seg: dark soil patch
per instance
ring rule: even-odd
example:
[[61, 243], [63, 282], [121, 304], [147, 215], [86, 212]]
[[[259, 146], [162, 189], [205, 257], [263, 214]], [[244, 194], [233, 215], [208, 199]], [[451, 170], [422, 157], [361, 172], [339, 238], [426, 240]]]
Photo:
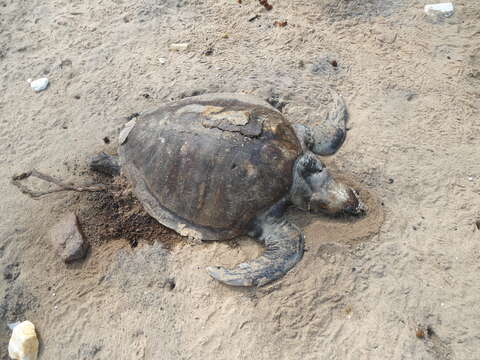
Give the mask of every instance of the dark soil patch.
[[167, 249], [171, 249], [177, 242], [182, 241], [182, 237], [172, 230], [162, 225], [145, 211], [132, 192], [131, 186], [126, 179], [120, 176], [114, 178], [96, 175], [96, 182], [107, 185], [107, 191], [82, 194], [77, 213], [82, 230], [88, 242], [93, 246], [98, 246], [115, 239], [122, 239], [127, 240], [131, 247], [135, 247], [142, 242], [152, 244], [156, 241], [161, 242]]

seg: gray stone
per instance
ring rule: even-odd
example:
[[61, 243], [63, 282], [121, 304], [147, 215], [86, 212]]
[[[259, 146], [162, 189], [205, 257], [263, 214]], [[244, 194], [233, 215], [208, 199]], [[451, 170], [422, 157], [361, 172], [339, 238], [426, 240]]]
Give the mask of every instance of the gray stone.
[[84, 240], [84, 238], [79, 227], [77, 216], [72, 212], [65, 215], [65, 217], [58, 222], [50, 231], [50, 240], [55, 249], [55, 250], [65, 263], [69, 263], [84, 258], [87, 252], [88, 247]]

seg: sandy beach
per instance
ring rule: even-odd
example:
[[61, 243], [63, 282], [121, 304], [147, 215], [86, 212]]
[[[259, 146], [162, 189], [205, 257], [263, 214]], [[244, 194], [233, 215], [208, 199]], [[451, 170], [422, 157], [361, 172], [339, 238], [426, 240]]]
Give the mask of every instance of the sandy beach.
[[[309, 360], [480, 360], [480, 2], [455, 1], [455, 13], [447, 18], [426, 16], [422, 7], [429, 2], [413, 0], [337, 0], [301, 1], [270, 0], [271, 11], [252, 0], [170, 0], [30, 1], [0, 0], [0, 270], [0, 358], [7, 359], [8, 323], [29, 320], [35, 324], [40, 340], [39, 360], [121, 359], [204, 360], [242, 359]], [[292, 123], [313, 124], [322, 121], [330, 110], [332, 89], [344, 98], [349, 110], [348, 136], [338, 154], [324, 159], [333, 172], [355, 185], [368, 206], [368, 216], [355, 221], [308, 214], [292, 209], [287, 216], [304, 230], [306, 251], [302, 261], [282, 279], [261, 288], [230, 288], [211, 279], [204, 268], [211, 265], [231, 266], [260, 255], [262, 248], [249, 238], [203, 243], [182, 238], [152, 221], [133, 198], [125, 202], [115, 194], [60, 192], [32, 200], [10, 182], [13, 175], [34, 169], [77, 184], [100, 180], [88, 170], [88, 159], [102, 150], [114, 154], [119, 130], [133, 115], [154, 109], [164, 103], [200, 93], [241, 92], [282, 103], [282, 112]], [[75, 211], [91, 248], [85, 260], [65, 265], [49, 242], [48, 231], [67, 211]], [[26, 79], [49, 78], [48, 89], [34, 93]], [[48, 184], [28, 179], [28, 187], [45, 190]], [[171, 50], [171, 44], [188, 43], [187, 49]]]

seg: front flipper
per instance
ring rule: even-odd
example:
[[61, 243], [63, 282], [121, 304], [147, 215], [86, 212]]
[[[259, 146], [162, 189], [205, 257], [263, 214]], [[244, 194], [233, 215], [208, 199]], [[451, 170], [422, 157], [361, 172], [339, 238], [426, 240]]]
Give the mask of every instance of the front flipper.
[[228, 285], [235, 286], [262, 286], [270, 282], [281, 278], [301, 260], [304, 250], [304, 239], [300, 230], [294, 225], [290, 223], [283, 217], [266, 216], [259, 218], [255, 226], [257, 231], [252, 232], [251, 236], [261, 243], [265, 245], [265, 251], [261, 256], [253, 260], [238, 265], [232, 269], [227, 269], [216, 266], [207, 268], [207, 272], [214, 278]]
[[298, 137], [302, 143], [302, 146], [304, 151], [308, 150], [320, 156], [326, 156], [335, 154], [342, 145], [346, 137], [346, 125], [348, 118], [347, 108], [343, 99], [337, 94], [332, 92], [333, 100], [333, 105], [326, 120], [315, 124], [313, 124], [309, 127], [299, 124], [295, 124], [294, 128]]

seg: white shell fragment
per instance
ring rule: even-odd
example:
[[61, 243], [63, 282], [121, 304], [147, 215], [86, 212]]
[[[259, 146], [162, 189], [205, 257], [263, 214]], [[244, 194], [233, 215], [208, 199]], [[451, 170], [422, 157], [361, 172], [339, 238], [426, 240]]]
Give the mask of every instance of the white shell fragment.
[[49, 82], [48, 78], [39, 78], [41, 79], [34, 80], [32, 81], [31, 79], [27, 80], [30, 84], [31, 87], [35, 92], [39, 92], [45, 90], [48, 86]]
[[453, 15], [454, 13], [454, 8], [453, 3], [449, 2], [447, 3], [441, 3], [425, 5], [424, 10], [427, 15], [443, 15], [444, 17], [448, 17]]
[[13, 328], [12, 335], [8, 347], [8, 352], [11, 359], [20, 360], [36, 360], [38, 353], [38, 346], [39, 344], [33, 323], [29, 321], [25, 321], [20, 323]]
[[174, 44], [170, 44], [169, 49], [173, 51], [185, 51], [189, 49], [190, 45], [189, 43], [172, 43]]
[[133, 119], [131, 120], [125, 124], [124, 128], [121, 131], [119, 135], [119, 143], [120, 145], [124, 143], [126, 140], [130, 132], [134, 127], [136, 124], [136, 119]]

